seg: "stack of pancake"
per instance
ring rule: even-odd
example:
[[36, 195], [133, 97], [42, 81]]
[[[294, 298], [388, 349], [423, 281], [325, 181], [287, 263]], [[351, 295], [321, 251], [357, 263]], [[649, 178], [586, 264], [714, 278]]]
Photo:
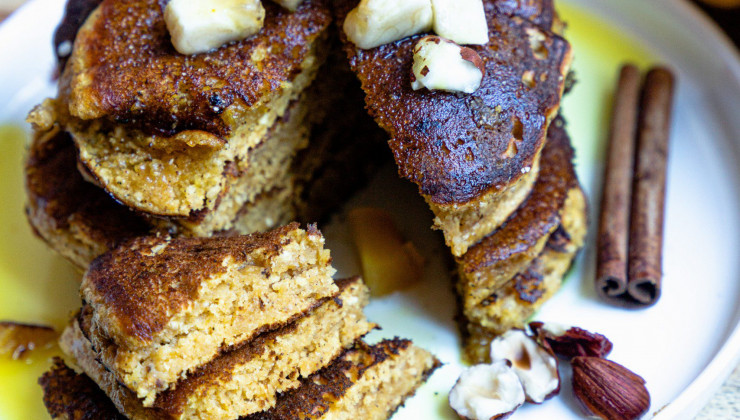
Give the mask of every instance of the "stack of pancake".
[[[484, 5], [489, 31], [488, 45], [470, 47], [480, 55], [485, 65], [485, 75], [479, 89], [471, 94], [412, 89], [410, 80], [414, 46], [424, 33], [369, 50], [361, 50], [345, 39], [344, 44], [353, 70], [361, 82], [369, 112], [392, 139], [388, 141], [402, 176], [415, 183], [435, 215], [434, 226], [441, 230], [458, 266], [457, 290], [462, 314], [461, 324], [466, 340], [467, 354], [472, 361], [486, 360], [490, 338], [513, 327], [522, 327], [526, 319], [557, 290], [577, 250], [583, 244], [586, 227], [586, 203], [573, 168], [573, 152], [562, 119], [557, 114], [572, 59], [571, 47], [565, 39], [555, 33], [561, 27], [550, 0], [515, 1], [505, 0], [485, 0]], [[339, 25], [358, 0], [342, 0], [336, 12]]]
[[[258, 34], [208, 53], [189, 56], [178, 54], [171, 45], [160, 3], [144, 0], [103, 1], [69, 0], [66, 17], [57, 33], [74, 39], [71, 55], [64, 60], [57, 98], [43, 102], [28, 115], [35, 133], [26, 169], [29, 220], [36, 231], [53, 248], [83, 269], [97, 256], [129, 237], [163, 232], [175, 236], [204, 236], [261, 231], [296, 220], [315, 221], [336, 205], [368, 177], [370, 169], [383, 155], [383, 134], [364, 113], [361, 92], [338, 49], [330, 47], [337, 39], [332, 34], [330, 8], [321, 0], [306, 1], [293, 13], [267, 1], [265, 26]], [[77, 31], [73, 24], [85, 21]], [[82, 16], [97, 5], [86, 19]]]
[[[306, 231], [294, 223], [267, 233], [223, 238], [135, 238], [96, 259], [84, 276], [81, 289], [83, 305], [61, 338], [62, 349], [87, 377], [71, 372], [60, 360], [42, 379], [47, 407], [54, 418], [68, 416], [80, 405], [90, 405], [103, 412], [118, 413], [132, 419], [238, 418], [244, 416], [283, 418], [289, 413], [295, 417], [347, 414], [364, 418], [387, 418], [426, 378], [439, 364], [431, 354], [412, 345], [408, 340], [394, 339], [369, 347], [360, 339], [376, 326], [365, 319], [362, 310], [368, 301], [369, 291], [359, 278], [333, 281], [329, 253], [323, 246], [323, 236], [311, 225]], [[75, 389], [90, 390], [74, 395]]]

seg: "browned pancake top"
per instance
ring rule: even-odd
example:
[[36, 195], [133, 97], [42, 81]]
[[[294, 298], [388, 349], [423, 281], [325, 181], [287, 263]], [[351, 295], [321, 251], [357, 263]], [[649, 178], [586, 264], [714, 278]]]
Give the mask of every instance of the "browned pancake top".
[[[87, 118], [105, 118], [170, 134], [187, 129], [199, 129], [224, 135], [228, 125], [221, 119], [221, 113], [232, 104], [250, 107], [297, 74], [303, 61], [309, 54], [312, 41], [326, 29], [330, 22], [330, 13], [322, 0], [305, 0], [295, 13], [291, 13], [271, 2], [263, 2], [266, 10], [265, 26], [257, 35], [207, 53], [188, 56], [177, 53], [172, 45], [163, 17], [164, 0], [104, 0], [90, 18], [95, 20], [86, 24], [77, 36], [75, 55], [70, 63], [80, 60], [81, 74], [72, 74], [75, 65], [66, 67], [65, 78], [75, 76], [81, 80], [89, 79], [90, 84], [77, 93], [90, 103]], [[256, 59], [252, 54], [261, 49], [265, 59]]]
[[[548, 120], [558, 107], [570, 56], [570, 46], [562, 37], [544, 31], [530, 21], [498, 11], [493, 1], [489, 0], [484, 3], [489, 29], [489, 45], [473, 47], [485, 62], [486, 74], [480, 87], [474, 94], [457, 94], [440, 91], [412, 90], [410, 79], [414, 44], [424, 35], [419, 35], [369, 50], [358, 50], [349, 41], [345, 44], [353, 69], [361, 80], [369, 111], [392, 138], [389, 142], [399, 168], [400, 174], [418, 184], [422, 193], [429, 196], [434, 203], [461, 203], [469, 201], [482, 193], [509, 185], [522, 175], [522, 169], [531, 166], [544, 141]], [[347, 0], [338, 9], [339, 22], [343, 22], [346, 13], [358, 2]], [[530, 37], [542, 37], [542, 43], [530, 48]], [[531, 72], [532, 82], [528, 83], [525, 72]]]
[[110, 248], [123, 240], [146, 234], [150, 229], [142, 218], [115, 201], [102, 190], [85, 180], [76, 169], [77, 161], [77, 152], [70, 136], [65, 132], [60, 132], [45, 141], [37, 139], [32, 143], [25, 167], [27, 192], [31, 209], [28, 217], [47, 219], [34, 221], [40, 225], [51, 225], [56, 229], [67, 229], [73, 221], [79, 229], [84, 229], [86, 235], [93, 240]]
[[[202, 238], [178, 238], [170, 240], [154, 237], [135, 238], [100, 256], [92, 262], [83, 280], [81, 289], [84, 297], [88, 302], [99, 301], [106, 309], [108, 316], [115, 317], [116, 323], [125, 336], [135, 337], [142, 341], [150, 341], [154, 333], [162, 330], [173, 315], [190, 302], [198, 298], [200, 285], [206, 278], [226, 272], [227, 268], [222, 264], [225, 258], [231, 257], [235, 265], [252, 259], [251, 253], [258, 250], [267, 258], [278, 253], [291, 239], [286, 236], [288, 232], [300, 228], [297, 222], [271, 231], [242, 236]], [[309, 232], [319, 234], [314, 225], [309, 227]], [[163, 244], [168, 244], [162, 253], [158, 251]]]
[[125, 420], [124, 416], [120, 415], [112, 402], [100, 388], [85, 374], [78, 374], [64, 364], [60, 358], [54, 358], [52, 368], [42, 375], [38, 381], [44, 393], [43, 400], [50, 417], [71, 420], [96, 420], [100, 419], [119, 420]]
[[505, 260], [514, 254], [530, 248], [541, 238], [555, 229], [560, 223], [560, 212], [565, 202], [569, 190], [578, 186], [578, 181], [572, 164], [573, 150], [562, 119], [558, 118], [550, 126], [548, 133], [548, 140], [542, 152], [540, 173], [529, 197], [507, 220], [500, 228], [469, 249], [459, 260], [466, 272], [474, 272], [492, 264]]
[[531, 21], [543, 29], [549, 30], [552, 26], [555, 15], [553, 0], [495, 0], [494, 3], [501, 13], [522, 17]]

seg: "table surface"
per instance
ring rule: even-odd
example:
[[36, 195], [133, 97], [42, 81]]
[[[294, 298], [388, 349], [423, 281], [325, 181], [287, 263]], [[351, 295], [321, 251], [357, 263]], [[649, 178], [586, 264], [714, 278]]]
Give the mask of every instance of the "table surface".
[[[695, 419], [699, 420], [740, 419], [740, 366], [738, 366], [727, 380], [702, 410]], [[699, 6], [723, 28], [736, 45], [740, 47], [740, 8], [731, 9], [729, 10], [713, 8], [697, 2]], [[6, 17], [27, 0], [0, 0], [0, 22]]]

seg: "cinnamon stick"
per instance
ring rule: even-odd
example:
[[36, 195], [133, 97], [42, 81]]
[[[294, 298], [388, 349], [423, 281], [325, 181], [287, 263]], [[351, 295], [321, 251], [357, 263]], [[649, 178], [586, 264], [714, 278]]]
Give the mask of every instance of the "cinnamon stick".
[[628, 294], [638, 305], [653, 305], [660, 298], [662, 282], [662, 253], [667, 157], [674, 84], [674, 77], [670, 70], [658, 67], [648, 72], [643, 90], [642, 107], [638, 131], [638, 147], [633, 188], [629, 243]]
[[635, 133], [637, 122], [640, 92], [640, 72], [636, 66], [628, 64], [621, 68], [616, 91], [608, 140], [607, 158], [604, 176], [597, 246], [596, 291], [605, 300], [620, 300], [622, 295], [627, 291], [627, 258], [633, 166], [635, 147]]

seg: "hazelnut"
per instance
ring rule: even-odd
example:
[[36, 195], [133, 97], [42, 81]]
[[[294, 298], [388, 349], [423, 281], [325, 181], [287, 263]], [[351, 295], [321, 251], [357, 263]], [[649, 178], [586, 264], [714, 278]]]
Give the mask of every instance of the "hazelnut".
[[195, 54], [210, 51], [230, 42], [244, 39], [258, 32], [263, 26], [265, 11], [259, 0], [172, 0], [167, 3], [164, 13], [165, 22], [175, 49], [182, 54]]
[[360, 48], [365, 49], [373, 48], [422, 32], [430, 31], [432, 24], [432, 8], [430, 0], [407, 0], [403, 1], [389, 0], [362, 0], [358, 6], [349, 12], [344, 22], [343, 27], [348, 39]]
[[617, 363], [597, 357], [577, 356], [571, 362], [573, 370], [572, 382], [574, 394], [579, 402], [587, 413], [608, 420], [626, 420], [638, 418], [650, 408], [650, 397], [645, 385], [644, 379]]
[[491, 360], [495, 362], [505, 360], [512, 364], [512, 368], [519, 378], [523, 386], [527, 401], [535, 403], [541, 403], [557, 394], [560, 388], [560, 381], [557, 360], [549, 351], [538, 345], [536, 341], [527, 335], [521, 330], [511, 330], [494, 339], [491, 343]]
[[508, 362], [500, 361], [490, 364], [481, 364], [472, 366], [463, 371], [458, 380], [450, 392], [449, 397], [449, 403], [459, 416], [465, 419], [477, 420], [500, 419], [508, 417], [511, 413], [524, 403], [525, 395], [520, 381]]
[[528, 325], [541, 346], [551, 349], [557, 355], [570, 359], [577, 356], [581, 356], [606, 357], [612, 350], [612, 344], [605, 336], [576, 327], [565, 327], [551, 323], [533, 322]]
[[451, 40], [459, 44], [474, 44], [483, 45], [487, 44], [489, 40], [487, 23], [482, 0], [431, 0], [434, 16], [433, 30], [437, 35]]
[[430, 90], [459, 91], [467, 93], [473, 93], [479, 88], [485, 73], [485, 66], [479, 54], [470, 48], [460, 46], [446, 39], [436, 36], [425, 36], [418, 41], [414, 48], [414, 53], [411, 78], [413, 90], [418, 90], [425, 87]]

